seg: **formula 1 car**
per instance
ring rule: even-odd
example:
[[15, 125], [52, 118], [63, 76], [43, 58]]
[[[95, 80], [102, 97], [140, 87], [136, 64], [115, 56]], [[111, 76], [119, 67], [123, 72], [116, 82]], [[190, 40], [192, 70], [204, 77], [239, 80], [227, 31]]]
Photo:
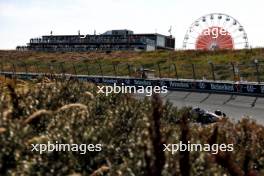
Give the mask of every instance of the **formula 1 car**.
[[196, 122], [203, 124], [207, 124], [214, 123], [218, 121], [222, 118], [226, 117], [226, 114], [219, 110], [217, 110], [214, 112], [207, 111], [198, 107], [191, 109], [191, 113], [194, 117]]

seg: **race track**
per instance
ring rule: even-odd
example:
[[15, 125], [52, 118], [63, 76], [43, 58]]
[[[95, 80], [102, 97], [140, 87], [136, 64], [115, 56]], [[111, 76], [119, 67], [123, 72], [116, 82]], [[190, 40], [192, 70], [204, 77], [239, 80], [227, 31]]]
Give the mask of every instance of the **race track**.
[[[168, 100], [178, 107], [190, 106], [195, 107], [199, 106], [201, 108], [211, 111], [220, 110], [226, 113], [231, 119], [238, 120], [242, 117], [248, 116], [254, 119], [259, 123], [264, 124], [264, 98], [243, 96], [220, 94], [197, 93], [193, 92], [170, 91], [169, 93], [161, 95], [164, 101]], [[143, 96], [136, 95], [141, 99]]]
[[[166, 94], [160, 94], [164, 101], [168, 100], [178, 107], [186, 107], [184, 106], [198, 107], [213, 112], [216, 110], [220, 110], [232, 119], [237, 120], [241, 119], [243, 117], [249, 117], [255, 119], [259, 123], [264, 124], [264, 98], [261, 92], [261, 97], [251, 97], [254, 96], [258, 96], [258, 93], [255, 94], [250, 91], [251, 93], [247, 92], [246, 94], [252, 95], [253, 96], [247, 96], [227, 94], [205, 93], [201, 93], [178, 91], [170, 91]], [[101, 80], [101, 76], [95, 75], [97, 76], [77, 75], [76, 77], [82, 81], [87, 81], [89, 77], [91, 82], [108, 84], [112, 84], [113, 82], [117, 82], [125, 78], [120, 77], [115, 78], [109, 77], [104, 77]], [[14, 75], [19, 77], [22, 79], [31, 79], [40, 75], [42, 75], [45, 73], [17, 73]], [[264, 85], [261, 85], [253, 83], [249, 83], [245, 85], [247, 91], [252, 89], [256, 91], [257, 87], [253, 86], [259, 86], [258, 88], [261, 88], [261, 91]], [[5, 75], [14, 76], [13, 72], [0, 72], [1, 74]], [[142, 98], [146, 96], [142, 94], [137, 94], [135, 97]], [[141, 82], [134, 85], [144, 85], [143, 83], [149, 82], [140, 80]], [[223, 86], [225, 87], [231, 88], [235, 86], [230, 86], [230, 82], [228, 85]], [[211, 83], [218, 87], [220, 83]], [[230, 93], [229, 90], [225, 92]], [[211, 92], [210, 90], [206, 92]]]

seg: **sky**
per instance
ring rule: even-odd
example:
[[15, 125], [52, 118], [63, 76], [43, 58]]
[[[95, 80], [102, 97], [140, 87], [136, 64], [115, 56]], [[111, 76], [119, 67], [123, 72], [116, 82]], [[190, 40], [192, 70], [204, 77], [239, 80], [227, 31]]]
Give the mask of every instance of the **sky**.
[[172, 34], [176, 39], [176, 48], [180, 50], [186, 31], [193, 22], [200, 17], [206, 14], [213, 13], [225, 13], [235, 18], [243, 25], [248, 37], [250, 46], [255, 47], [264, 47], [264, 14], [264, 4], [263, 0], [220, 0], [216, 1], [210, 0], [55, 0], [0, 0], [0, 49], [15, 49], [16, 46], [28, 43], [30, 38], [39, 37], [43, 35], [49, 35], [52, 29], [53, 35], [60, 34], [78, 34], [78, 29], [83, 34], [93, 34], [96, 29], [97, 34], [113, 29], [127, 29], [132, 30], [136, 33], [159, 33], [169, 35], [168, 29], [172, 26]]

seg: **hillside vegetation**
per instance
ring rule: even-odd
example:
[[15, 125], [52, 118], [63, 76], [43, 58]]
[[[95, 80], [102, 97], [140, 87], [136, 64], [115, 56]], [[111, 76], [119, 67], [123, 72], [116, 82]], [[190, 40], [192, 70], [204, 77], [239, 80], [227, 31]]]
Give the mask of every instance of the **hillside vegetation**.
[[[248, 49], [250, 50], [220, 51], [209, 52], [205, 51], [165, 51], [143, 52], [113, 52], [109, 53], [99, 52], [80, 53], [74, 52], [60, 52], [54, 53], [36, 52], [0, 51], [0, 60], [2, 64], [1, 68], [5, 70], [13, 70], [12, 64], [14, 64], [17, 71], [25, 71], [25, 63], [28, 71], [51, 72], [58, 73], [62, 72], [82, 74], [125, 75], [129, 75], [138, 76], [138, 71], [141, 67], [155, 71], [154, 72], [155, 76], [168, 77], [193, 78], [193, 67], [195, 70], [195, 78], [199, 79], [203, 78], [212, 79], [212, 68], [209, 63], [214, 63], [215, 78], [221, 80], [234, 80], [233, 69], [231, 63], [233, 63], [235, 67], [239, 72], [237, 76], [244, 80], [253, 81], [257, 81], [257, 75], [256, 66], [253, 61], [258, 58], [259, 64], [259, 74], [262, 81], [264, 80], [264, 49]], [[173, 64], [175, 64], [177, 72], [176, 73]], [[128, 68], [128, 63], [130, 66], [130, 72]]]

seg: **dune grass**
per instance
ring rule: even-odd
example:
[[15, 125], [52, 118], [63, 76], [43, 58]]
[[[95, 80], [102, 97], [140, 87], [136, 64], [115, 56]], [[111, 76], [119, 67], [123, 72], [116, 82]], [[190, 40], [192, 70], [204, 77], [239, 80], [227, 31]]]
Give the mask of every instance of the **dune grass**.
[[192, 63], [194, 66], [196, 79], [200, 79], [204, 78], [208, 79], [212, 79], [212, 66], [208, 63], [214, 63], [215, 79], [226, 80], [233, 80], [234, 78], [231, 62], [239, 69], [239, 74], [238, 76], [245, 80], [252, 81], [257, 81], [257, 76], [256, 67], [254, 63], [254, 59], [259, 59], [259, 72], [261, 80], [264, 80], [264, 49], [250, 49], [248, 50], [222, 51], [206, 52], [208, 51], [165, 51], [143, 52], [113, 52], [109, 53], [97, 52], [82, 53], [74, 52], [58, 52], [54, 53], [36, 52], [0, 51], [0, 59], [2, 64], [1, 68], [5, 70], [13, 70], [12, 64], [14, 64], [16, 71], [26, 71], [25, 64], [27, 65], [27, 70], [33, 72], [50, 72], [59, 73], [63, 71], [69, 73], [85, 74], [124, 75], [129, 75], [128, 65], [130, 65], [130, 73], [137, 76], [137, 72], [141, 67], [155, 71], [154, 72], [155, 76], [168, 77], [176, 77], [176, 74], [174, 64], [176, 65], [177, 73], [180, 78], [193, 78], [193, 68]]

